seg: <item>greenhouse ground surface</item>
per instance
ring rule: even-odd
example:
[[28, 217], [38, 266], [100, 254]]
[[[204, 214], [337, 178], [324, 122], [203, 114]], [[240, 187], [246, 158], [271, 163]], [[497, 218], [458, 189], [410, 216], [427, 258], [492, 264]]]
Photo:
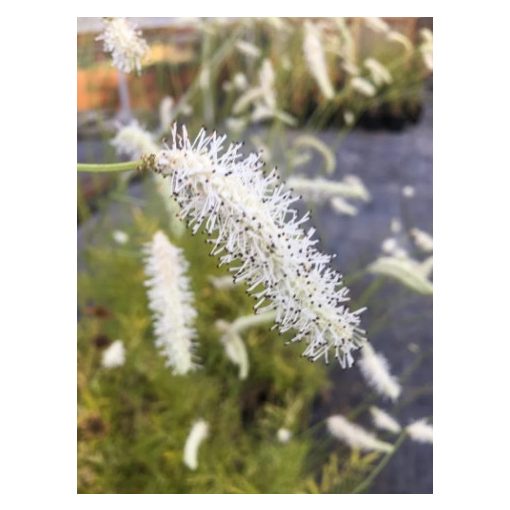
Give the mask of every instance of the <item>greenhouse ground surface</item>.
[[[335, 215], [327, 205], [315, 211], [313, 222], [319, 227], [323, 250], [338, 254], [336, 266], [347, 276], [365, 267], [379, 256], [382, 241], [391, 236], [390, 223], [396, 217], [404, 226], [402, 235], [406, 237], [406, 230], [415, 226], [432, 234], [432, 98], [429, 94], [420, 123], [401, 132], [355, 130], [344, 139], [337, 151], [337, 172], [334, 177], [340, 179], [345, 174], [355, 174], [361, 178], [372, 195], [372, 202], [360, 206], [360, 215], [352, 217]], [[365, 312], [366, 319], [376, 318], [384, 311], [388, 311], [387, 326], [374, 335], [367, 333], [375, 348], [387, 357], [394, 374], [402, 374], [408, 370], [417, 352], [422, 354], [420, 364], [416, 366], [403, 386], [404, 390], [397, 407], [375, 400], [376, 405], [395, 413], [403, 424], [422, 417], [432, 417], [432, 300], [402, 290], [399, 285], [388, 282], [379, 293], [380, 302]], [[374, 493], [432, 493], [432, 446], [406, 441], [369, 490]], [[332, 370], [333, 390], [319, 399], [316, 408], [316, 419], [350, 409], [359, 404], [367, 390], [358, 370], [339, 370]], [[351, 285], [351, 297], [361, 296], [368, 280], [362, 279]], [[93, 229], [94, 218], [79, 227], [79, 249], [83, 242], [83, 230]], [[336, 138], [336, 133], [327, 131], [321, 134], [322, 139], [331, 146]], [[413, 186], [416, 194], [411, 198], [404, 197], [401, 190], [405, 186]], [[135, 184], [129, 191], [136, 197], [139, 193], [139, 186]], [[78, 147], [78, 157], [84, 153], [81, 141]], [[319, 161], [314, 159], [309, 169]]]

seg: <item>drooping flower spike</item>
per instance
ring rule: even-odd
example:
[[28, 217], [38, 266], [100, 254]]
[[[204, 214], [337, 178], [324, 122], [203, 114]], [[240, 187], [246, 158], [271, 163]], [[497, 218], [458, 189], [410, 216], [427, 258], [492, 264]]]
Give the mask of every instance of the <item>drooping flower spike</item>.
[[212, 245], [211, 256], [220, 255], [220, 265], [233, 264], [230, 269], [236, 282], [247, 281], [248, 291], [257, 301], [254, 307], [256, 314], [274, 310], [276, 314], [275, 326], [281, 334], [293, 329], [295, 333], [290, 342], [306, 341], [307, 345], [303, 355], [313, 361], [323, 357], [327, 363], [332, 352], [344, 368], [353, 364], [352, 352], [364, 343], [364, 332], [360, 327], [360, 310], [353, 312], [347, 307], [348, 289], [342, 285], [342, 276], [329, 266], [332, 256], [321, 253], [316, 247], [318, 241], [313, 239], [315, 231], [312, 227], [305, 231], [302, 226], [309, 220], [309, 212], [300, 218], [293, 206], [298, 199], [280, 183], [276, 168], [266, 174], [262, 171], [263, 163], [258, 154], [252, 153], [245, 157], [240, 152], [241, 143], [224, 146], [227, 136], [209, 135], [202, 129], [194, 141], [190, 140], [185, 126], [179, 135], [174, 125], [172, 145], [155, 155], [155, 170], [168, 178], [170, 190], [181, 207], [181, 215], [195, 235], [202, 226]]
[[130, 22], [125, 18], [104, 18], [104, 30], [101, 35], [95, 39], [103, 41], [104, 51], [111, 53], [113, 65], [123, 72], [128, 73], [136, 69], [137, 73], [141, 72], [142, 60], [149, 49], [147, 43], [142, 36], [141, 31], [137, 30], [136, 26]]
[[198, 368], [195, 353], [196, 348], [194, 322], [197, 314], [193, 304], [193, 296], [190, 289], [190, 282], [187, 274], [188, 264], [180, 249], [171, 244], [163, 232], [157, 231], [153, 237], [152, 241], [145, 246], [146, 259], [145, 268], [147, 279], [149, 306], [154, 316], [154, 331], [156, 338], [156, 345], [167, 359], [167, 363], [176, 375], [183, 375]]

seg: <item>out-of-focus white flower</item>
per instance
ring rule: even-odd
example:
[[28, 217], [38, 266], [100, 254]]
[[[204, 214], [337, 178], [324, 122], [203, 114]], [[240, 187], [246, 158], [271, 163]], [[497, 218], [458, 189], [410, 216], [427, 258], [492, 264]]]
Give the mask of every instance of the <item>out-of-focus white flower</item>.
[[370, 406], [370, 411], [374, 425], [378, 428], [382, 430], [386, 430], [393, 433], [398, 434], [401, 430], [401, 426], [394, 418], [384, 411], [374, 406]]
[[415, 189], [413, 186], [407, 185], [402, 188], [402, 195], [407, 198], [411, 198], [415, 196]]
[[233, 363], [239, 367], [239, 379], [243, 380], [247, 378], [249, 371], [249, 361], [246, 347], [239, 333], [228, 323], [222, 320], [218, 320], [215, 325], [218, 330], [223, 333], [220, 340], [225, 350], [226, 355]]
[[389, 71], [382, 63], [375, 59], [370, 57], [364, 60], [364, 65], [369, 71], [372, 79], [376, 85], [391, 84], [393, 79]]
[[358, 76], [352, 78], [350, 82], [352, 88], [361, 94], [368, 97], [373, 97], [377, 93], [376, 89], [372, 83], [366, 79]]
[[426, 28], [422, 28], [420, 31], [420, 37], [422, 41], [419, 47], [419, 50], [422, 56], [424, 62], [427, 68], [431, 71], [433, 70], [433, 35], [430, 29]]
[[350, 62], [346, 61], [342, 63], [342, 68], [349, 74], [353, 76], [357, 76], [360, 74], [360, 70], [358, 66], [352, 62]]
[[329, 100], [334, 97], [334, 90], [329, 77], [324, 51], [321, 39], [321, 33], [318, 27], [313, 23], [306, 21], [304, 27], [305, 33], [303, 45], [304, 56], [310, 71], [325, 98]]
[[115, 230], [112, 232], [112, 236], [115, 242], [121, 245], [123, 245], [127, 243], [129, 239], [129, 235], [125, 232], [120, 230]]
[[433, 239], [428, 233], [417, 228], [413, 228], [410, 232], [412, 236], [416, 246], [424, 252], [427, 253], [432, 253], [433, 249]]
[[241, 133], [246, 128], [247, 122], [245, 119], [241, 118], [230, 117], [225, 120], [225, 122], [226, 126], [229, 131], [236, 133]]
[[402, 256], [380, 257], [368, 267], [370, 273], [388, 276], [397, 280], [409, 288], [421, 294], [429, 295], [433, 293], [433, 288], [432, 283], [427, 279], [429, 269], [418, 262], [406, 256], [405, 251]]
[[350, 216], [354, 216], [358, 213], [358, 209], [354, 206], [341, 197], [333, 197], [330, 201], [331, 207], [332, 205], [333, 210], [340, 214], [344, 214]]
[[125, 350], [124, 345], [122, 340], [116, 340], [103, 352], [102, 359], [101, 363], [104, 368], [113, 368], [118, 367], [123, 365], [125, 361]]
[[240, 72], [239, 72], [234, 75], [233, 82], [234, 86], [239, 90], [243, 90], [247, 88], [248, 84], [248, 82], [245, 74]]
[[174, 107], [175, 103], [172, 97], [168, 96], [165, 96], [160, 103], [159, 108], [160, 128], [161, 132], [165, 132], [169, 130], [172, 124], [175, 119]]
[[388, 24], [383, 20], [379, 17], [366, 17], [362, 19], [364, 19], [365, 23], [369, 28], [378, 33], [382, 33], [384, 34], [389, 32], [390, 28]]
[[261, 51], [258, 47], [253, 44], [246, 41], [240, 40], [235, 43], [236, 48], [243, 54], [248, 57], [257, 58], [261, 55]]
[[396, 249], [397, 249], [398, 245], [397, 240], [394, 238], [386, 238], [381, 245], [381, 248], [383, 252], [389, 254], [393, 254]]
[[400, 232], [402, 230], [402, 226], [401, 221], [397, 218], [393, 218], [391, 219], [390, 228], [391, 232], [395, 234]]
[[186, 273], [189, 266], [183, 255], [182, 250], [172, 245], [163, 232], [159, 231], [154, 234], [152, 241], [146, 245], [145, 250], [146, 255], [145, 270], [147, 277], [146, 284], [148, 291], [149, 307], [153, 313], [154, 331], [156, 338], [156, 345], [167, 359], [167, 363], [176, 375], [183, 375], [198, 368], [194, 352], [196, 347], [195, 342], [196, 333], [194, 327], [194, 323], [197, 313], [193, 305], [193, 296], [190, 289], [190, 282]]
[[353, 112], [348, 110], [346, 111], [345, 111], [343, 115], [344, 119], [346, 125], [349, 126], [353, 125], [355, 120], [355, 116]]
[[324, 168], [327, 174], [331, 174], [334, 172], [336, 165], [336, 160], [334, 152], [321, 140], [317, 137], [310, 135], [300, 135], [294, 140], [293, 145], [296, 147], [306, 147], [311, 148], [315, 150], [321, 155], [324, 160]]
[[370, 195], [363, 183], [357, 176], [351, 175], [346, 175], [341, 182], [320, 178], [309, 179], [301, 177], [290, 177], [287, 181], [287, 186], [303, 196], [307, 200], [314, 202], [331, 199], [336, 196], [362, 200], [366, 202], [370, 200]]
[[128, 73], [135, 69], [140, 73], [142, 60], [149, 48], [146, 42], [142, 37], [141, 31], [137, 30], [135, 25], [127, 21], [127, 18], [111, 18], [103, 20], [105, 25], [102, 34], [95, 39], [103, 41], [104, 51], [110, 52], [112, 56], [113, 65], [123, 72]]
[[353, 364], [352, 350], [360, 347], [364, 342], [364, 332], [360, 327], [360, 310], [353, 312], [346, 305], [348, 291], [342, 284], [342, 277], [328, 265], [333, 257], [321, 253], [315, 247], [314, 228], [305, 232], [301, 225], [308, 220], [309, 213], [300, 219], [291, 207], [298, 199], [281, 184], [275, 169], [264, 175], [259, 155], [253, 153], [243, 158], [239, 151], [242, 144], [231, 144], [224, 149], [226, 136], [208, 135], [202, 129], [194, 141], [190, 141], [184, 126], [179, 136], [175, 125], [173, 132], [173, 145], [156, 156], [156, 171], [167, 177], [171, 191], [180, 205], [182, 218], [186, 218], [194, 234], [203, 226], [213, 245], [211, 255], [220, 255], [220, 265], [236, 263], [230, 270], [236, 281], [248, 281], [248, 290], [258, 301], [254, 307], [256, 313], [276, 311], [275, 327], [282, 333], [291, 330], [296, 331], [290, 342], [305, 340], [307, 345], [303, 355], [314, 361], [323, 357], [327, 363], [332, 352], [344, 368]]
[[188, 436], [185, 443], [184, 449], [183, 462], [189, 469], [196, 470], [198, 466], [198, 451], [201, 444], [209, 435], [209, 424], [203, 420], [199, 420], [194, 423]]
[[154, 154], [158, 152], [159, 148], [153, 135], [140, 126], [136, 120], [134, 120], [128, 125], [120, 128], [111, 142], [112, 146], [115, 148], [119, 155], [126, 155], [133, 159], [138, 159], [145, 154]]
[[280, 442], [285, 444], [285, 443], [289, 442], [292, 437], [292, 432], [289, 430], [285, 428], [280, 428], [277, 432], [277, 440]]
[[304, 165], [308, 163], [312, 160], [312, 153], [309, 151], [304, 151], [306, 152], [302, 152], [295, 154], [292, 155], [290, 160], [289, 165], [292, 168], [296, 168], [300, 166]]
[[400, 44], [404, 50], [407, 55], [411, 54], [413, 50], [413, 46], [410, 40], [406, 36], [401, 33], [397, 31], [391, 30], [387, 35], [388, 41], [394, 42]]
[[216, 289], [221, 290], [219, 289], [224, 289], [231, 288], [235, 286], [232, 276], [228, 275], [226, 276], [222, 276], [218, 277], [214, 276], [209, 276], [208, 279], [212, 286]]
[[392, 400], [396, 400], [399, 396], [401, 392], [401, 387], [397, 380], [390, 372], [389, 365], [386, 359], [383, 355], [376, 353], [370, 344], [367, 341], [361, 350], [361, 358], [358, 363], [361, 371], [368, 385], [370, 386], [382, 396], [390, 398]]
[[343, 415], [335, 415], [327, 418], [327, 426], [330, 433], [335, 437], [354, 449], [359, 449], [365, 451], [376, 451], [389, 452], [394, 448], [391, 444], [381, 441], [377, 437], [360, 426], [349, 421]]
[[412, 423], [405, 428], [409, 436], [414, 440], [418, 442], [429, 443], [433, 443], [433, 426], [427, 423], [426, 419], [421, 419]]
[[262, 91], [262, 96], [264, 100], [267, 107], [274, 110], [276, 107], [276, 94], [274, 89], [275, 75], [274, 70], [272, 64], [270, 60], [266, 58], [262, 63], [261, 68], [259, 72], [260, 86]]

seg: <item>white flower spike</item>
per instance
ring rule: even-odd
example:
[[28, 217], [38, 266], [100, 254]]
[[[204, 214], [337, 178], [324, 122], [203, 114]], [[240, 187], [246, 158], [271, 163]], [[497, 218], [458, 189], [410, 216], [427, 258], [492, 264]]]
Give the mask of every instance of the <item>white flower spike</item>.
[[184, 464], [191, 470], [196, 470], [198, 466], [198, 451], [201, 444], [209, 435], [209, 426], [207, 422], [203, 420], [199, 420], [194, 423], [185, 443], [183, 459]]
[[236, 282], [247, 281], [249, 293], [259, 301], [253, 306], [256, 313], [276, 311], [275, 327], [281, 334], [294, 329], [293, 342], [304, 340], [308, 345], [302, 355], [313, 361], [324, 357], [327, 363], [332, 352], [343, 368], [353, 364], [352, 352], [365, 342], [364, 332], [360, 327], [360, 310], [353, 312], [347, 307], [348, 289], [342, 285], [342, 276], [328, 266], [333, 257], [317, 251], [313, 227], [304, 232], [302, 225], [309, 219], [309, 212], [300, 218], [292, 205], [298, 200], [280, 184], [276, 169], [264, 174], [259, 155], [253, 153], [243, 158], [239, 150], [242, 144], [234, 144], [224, 147], [226, 136], [209, 135], [202, 129], [194, 141], [190, 141], [185, 126], [180, 135], [174, 125], [172, 146], [156, 155], [155, 162], [156, 171], [169, 178], [169, 186], [181, 208], [181, 216], [186, 219], [194, 235], [202, 226], [210, 237], [208, 242], [212, 244], [211, 255], [220, 255], [220, 265], [235, 263], [230, 269]]
[[167, 359], [167, 363], [176, 375], [183, 375], [198, 368], [194, 353], [196, 346], [195, 341], [196, 333], [193, 325], [197, 314], [193, 306], [193, 296], [190, 290], [190, 282], [186, 274], [189, 265], [184, 258], [181, 250], [171, 244], [167, 237], [159, 230], [153, 237], [152, 241], [145, 246], [146, 258], [145, 271], [148, 278], [146, 282], [148, 290], [149, 307], [153, 313], [156, 345]]
[[433, 426], [427, 423], [426, 419], [421, 419], [412, 423], [405, 428], [409, 436], [415, 441], [425, 443], [433, 443]]
[[329, 431], [332, 435], [352, 448], [367, 451], [378, 451], [389, 452], [393, 448], [391, 444], [381, 441], [375, 436], [358, 425], [351, 422], [341, 415], [335, 415], [327, 418], [327, 426]]
[[125, 361], [125, 350], [124, 345], [122, 340], [116, 340], [103, 352], [102, 359], [101, 363], [103, 367], [108, 369], [118, 367], [123, 365]]
[[394, 418], [384, 411], [374, 406], [370, 407], [370, 411], [374, 425], [379, 429], [388, 431], [397, 434], [401, 431], [401, 426]]
[[141, 64], [142, 60], [149, 48], [145, 40], [141, 37], [141, 33], [132, 23], [128, 22], [126, 18], [104, 18], [105, 27], [103, 33], [95, 39], [103, 41], [104, 51], [111, 53], [114, 66], [124, 73], [129, 73], [135, 69], [139, 73], [141, 70]]
[[324, 51], [321, 39], [321, 33], [318, 27], [309, 21], [306, 21], [304, 26], [305, 34], [303, 46], [304, 56], [310, 71], [325, 98], [329, 100], [334, 97], [334, 90], [329, 77]]
[[401, 392], [401, 387], [397, 380], [390, 372], [388, 363], [386, 359], [383, 355], [376, 353], [370, 344], [366, 342], [362, 349], [362, 356], [359, 362], [360, 369], [368, 385], [378, 392], [381, 396], [386, 397], [392, 400], [396, 400], [399, 396]]

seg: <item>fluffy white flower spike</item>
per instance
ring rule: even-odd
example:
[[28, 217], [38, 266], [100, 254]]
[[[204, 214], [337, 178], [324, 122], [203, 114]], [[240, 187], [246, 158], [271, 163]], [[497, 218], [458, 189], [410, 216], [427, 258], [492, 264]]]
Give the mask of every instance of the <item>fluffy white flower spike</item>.
[[407, 432], [412, 439], [418, 442], [429, 443], [433, 443], [433, 426], [427, 423], [426, 419], [421, 419], [412, 423], [405, 428]]
[[208, 436], [209, 432], [209, 426], [207, 422], [203, 420], [199, 420], [194, 423], [185, 443], [183, 459], [184, 464], [191, 470], [196, 470], [198, 466], [198, 451], [201, 444]]
[[370, 407], [370, 411], [374, 425], [378, 428], [382, 430], [386, 430], [393, 433], [398, 434], [401, 430], [401, 426], [394, 418], [384, 411], [374, 406]]
[[352, 448], [359, 449], [365, 451], [380, 451], [389, 452], [393, 448], [391, 444], [381, 441], [371, 433], [367, 431], [360, 426], [351, 422], [341, 415], [335, 415], [327, 418], [327, 426], [329, 431], [333, 436], [342, 441]]
[[305, 36], [303, 45], [303, 49], [306, 61], [310, 71], [325, 98], [329, 100], [334, 97], [334, 90], [328, 74], [327, 66], [319, 28], [313, 23], [306, 21], [304, 26], [305, 32]]
[[212, 244], [211, 255], [220, 255], [220, 264], [235, 264], [230, 269], [236, 282], [246, 281], [249, 293], [258, 300], [254, 307], [256, 314], [276, 310], [275, 327], [282, 333], [291, 330], [296, 332], [291, 342], [306, 340], [307, 346], [303, 355], [313, 361], [323, 357], [327, 363], [332, 352], [344, 368], [353, 364], [352, 352], [364, 343], [364, 331], [359, 327], [361, 310], [353, 312], [347, 307], [348, 289], [342, 285], [342, 276], [328, 266], [333, 257], [317, 251], [314, 228], [303, 231], [303, 224], [309, 219], [309, 212], [300, 218], [292, 205], [298, 200], [280, 184], [276, 169], [264, 174], [259, 155], [252, 153], [244, 158], [239, 150], [242, 144], [234, 144], [224, 147], [226, 136], [209, 135], [202, 129], [194, 141], [190, 141], [185, 126], [180, 136], [174, 125], [172, 146], [156, 155], [155, 161], [156, 171], [169, 178], [170, 188], [181, 208], [181, 214], [195, 235], [202, 226], [210, 237], [208, 242]]
[[124, 345], [122, 340], [116, 340], [103, 352], [102, 359], [101, 363], [104, 368], [113, 368], [118, 367], [123, 365], [125, 361], [125, 350]]
[[396, 378], [390, 373], [388, 363], [385, 357], [378, 353], [376, 353], [370, 344], [366, 342], [362, 349], [362, 356], [359, 362], [360, 369], [368, 385], [375, 389], [382, 396], [395, 400], [398, 398], [401, 392], [401, 387]]
[[95, 39], [103, 41], [104, 51], [110, 52], [112, 56], [113, 65], [123, 72], [128, 73], [136, 69], [137, 73], [141, 71], [141, 63], [144, 56], [147, 52], [149, 48], [146, 42], [141, 36], [141, 32], [131, 23], [124, 18], [108, 18], [104, 19], [105, 27], [103, 33]]
[[159, 150], [158, 146], [153, 135], [142, 127], [135, 119], [130, 124], [120, 127], [117, 132], [111, 143], [118, 153], [127, 155], [133, 159], [139, 159], [142, 155], [154, 153]]
[[188, 264], [179, 248], [173, 246], [165, 235], [160, 230], [145, 247], [146, 255], [145, 271], [148, 277], [147, 281], [149, 305], [154, 317], [154, 330], [156, 337], [156, 345], [167, 359], [167, 363], [176, 375], [182, 375], [199, 368], [194, 356], [196, 331], [193, 326], [197, 313], [193, 306], [193, 298], [190, 288], [190, 281], [186, 275]]

